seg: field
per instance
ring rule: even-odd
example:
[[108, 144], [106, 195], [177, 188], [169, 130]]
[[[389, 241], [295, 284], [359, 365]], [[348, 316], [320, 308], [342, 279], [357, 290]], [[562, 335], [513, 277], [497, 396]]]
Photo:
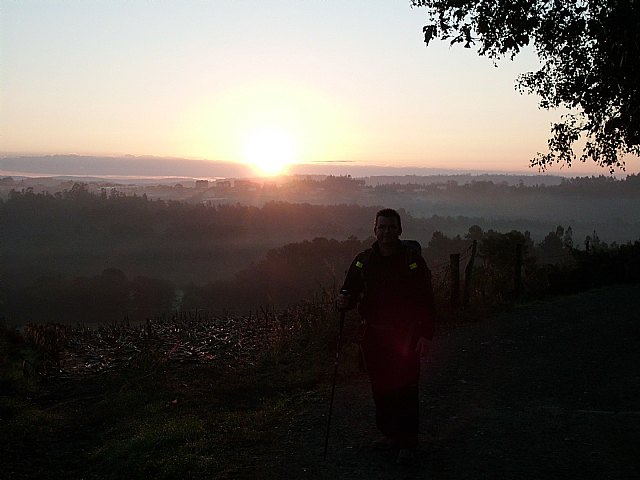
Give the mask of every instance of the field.
[[[202, 342], [204, 326], [187, 318], [167, 320], [167, 325], [103, 327], [102, 333], [85, 331], [84, 349], [65, 348], [56, 358], [49, 355], [49, 373], [43, 372], [44, 354], [9, 331], [3, 334], [1, 421], [3, 472], [9, 478], [320, 478], [540, 478], [637, 478], [640, 466], [635, 450], [640, 440], [640, 378], [637, 374], [640, 317], [636, 308], [639, 286], [610, 287], [511, 308], [486, 320], [442, 327], [435, 340], [433, 356], [424, 364], [422, 384], [422, 442], [414, 467], [396, 466], [391, 453], [374, 451], [368, 446], [376, 436], [366, 376], [359, 372], [353, 339], [355, 321], [349, 320], [327, 459], [322, 460], [335, 323], [333, 310], [320, 304], [284, 314], [269, 312], [252, 322], [257, 329], [253, 337], [242, 324], [222, 337], [212, 318], [210, 335], [218, 344], [203, 350]], [[71, 366], [87, 365], [88, 349], [104, 359], [102, 366], [74, 370]], [[105, 353], [119, 351], [126, 361], [116, 362]], [[64, 374], [51, 371], [57, 360]]]

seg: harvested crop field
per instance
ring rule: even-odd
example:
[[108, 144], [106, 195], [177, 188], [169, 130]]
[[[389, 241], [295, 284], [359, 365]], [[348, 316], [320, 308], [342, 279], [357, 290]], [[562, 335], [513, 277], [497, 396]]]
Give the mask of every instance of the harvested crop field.
[[[640, 353], [639, 286], [615, 286], [515, 307], [489, 320], [443, 329], [434, 342], [434, 352], [424, 364], [421, 389], [421, 443], [413, 466], [396, 466], [395, 452], [374, 450], [370, 444], [376, 437], [373, 406], [365, 374], [353, 373], [352, 345], [345, 345], [344, 370], [352, 369], [338, 383], [327, 460], [322, 459], [329, 395], [326, 373], [320, 387], [301, 356], [278, 353], [276, 370], [244, 368], [230, 371], [219, 362], [215, 368], [199, 358], [225, 358], [233, 352], [209, 347], [204, 356], [189, 353], [187, 340], [172, 339], [151, 358], [135, 356], [135, 347], [125, 353], [135, 359], [125, 367], [103, 368], [104, 373], [79, 375], [43, 385], [35, 394], [18, 389], [1, 392], [0, 425], [3, 471], [7, 478], [156, 478], [277, 479], [281, 478], [340, 479], [434, 478], [441, 479], [640, 479]], [[163, 348], [179, 361], [167, 360]], [[132, 336], [123, 345], [138, 345]], [[329, 370], [330, 360], [317, 370]]]

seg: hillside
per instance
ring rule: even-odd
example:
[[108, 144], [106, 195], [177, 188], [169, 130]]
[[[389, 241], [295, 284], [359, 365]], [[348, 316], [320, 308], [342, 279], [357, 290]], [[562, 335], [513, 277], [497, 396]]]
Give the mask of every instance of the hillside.
[[[373, 409], [365, 376], [354, 372], [352, 345], [345, 345], [343, 372], [336, 394], [335, 416], [327, 461], [322, 460], [328, 396], [327, 375], [309, 379], [310, 368], [298, 357], [281, 356], [279, 364], [256, 371], [239, 370], [225, 377], [223, 365], [182, 364], [167, 358], [160, 369], [141, 376], [140, 364], [125, 377], [105, 375], [45, 385], [45, 395], [0, 397], [0, 434], [7, 478], [117, 478], [125, 474], [130, 478], [264, 478], [361, 479], [406, 478], [473, 479], [482, 478], [637, 479], [640, 466], [635, 450], [640, 440], [640, 379], [638, 375], [640, 322], [637, 305], [640, 285], [601, 289], [515, 308], [487, 321], [444, 329], [436, 336], [434, 353], [425, 364], [422, 382], [422, 444], [414, 467], [397, 467], [391, 453], [374, 452], [368, 445], [377, 436], [373, 424]], [[282, 372], [297, 372], [297, 382], [283, 382]], [[319, 370], [329, 369], [328, 360]]]

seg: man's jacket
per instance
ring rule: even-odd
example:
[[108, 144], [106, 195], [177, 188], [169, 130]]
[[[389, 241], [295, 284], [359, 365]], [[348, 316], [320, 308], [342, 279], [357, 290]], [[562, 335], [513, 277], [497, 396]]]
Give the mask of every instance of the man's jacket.
[[376, 241], [372, 247], [358, 254], [350, 266], [343, 287], [358, 304], [358, 310], [369, 326], [383, 328], [416, 329], [418, 335], [432, 340], [434, 332], [434, 299], [430, 272], [422, 256], [410, 248], [400, 243], [394, 255], [383, 256]]

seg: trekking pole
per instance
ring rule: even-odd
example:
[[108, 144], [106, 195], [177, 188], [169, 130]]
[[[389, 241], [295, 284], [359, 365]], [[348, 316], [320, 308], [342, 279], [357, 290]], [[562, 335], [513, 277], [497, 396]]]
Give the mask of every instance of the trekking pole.
[[326, 459], [328, 446], [330, 427], [336, 383], [337, 377], [339, 357], [341, 348], [341, 339], [344, 323], [345, 318], [346, 310], [340, 310], [340, 318], [339, 329], [337, 339], [337, 345], [335, 358], [334, 363], [334, 371], [332, 385], [330, 402], [328, 415], [323, 459], [327, 460]]

